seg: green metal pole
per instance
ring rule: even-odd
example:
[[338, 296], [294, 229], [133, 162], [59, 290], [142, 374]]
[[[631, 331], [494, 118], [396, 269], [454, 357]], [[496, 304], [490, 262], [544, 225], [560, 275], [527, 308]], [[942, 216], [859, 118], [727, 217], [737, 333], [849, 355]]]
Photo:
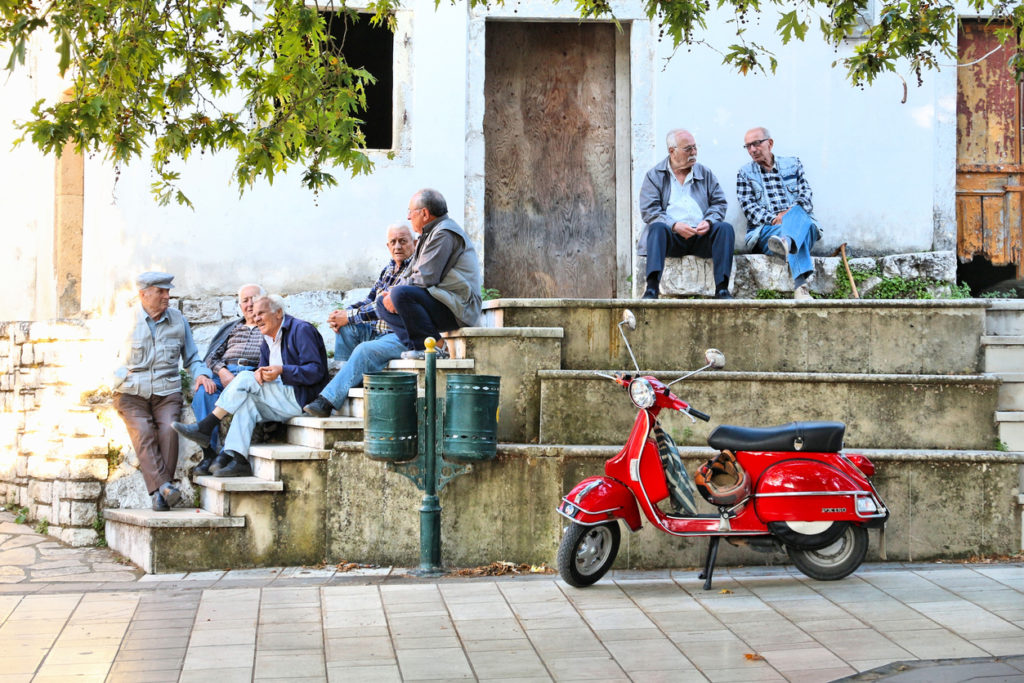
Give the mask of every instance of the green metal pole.
[[437, 492], [436, 411], [436, 340], [429, 337], [425, 340], [425, 358], [426, 366], [425, 381], [425, 414], [424, 442], [423, 447], [425, 456], [424, 469], [424, 494], [420, 511], [420, 572], [440, 572], [440, 562], [440, 517], [441, 509]]

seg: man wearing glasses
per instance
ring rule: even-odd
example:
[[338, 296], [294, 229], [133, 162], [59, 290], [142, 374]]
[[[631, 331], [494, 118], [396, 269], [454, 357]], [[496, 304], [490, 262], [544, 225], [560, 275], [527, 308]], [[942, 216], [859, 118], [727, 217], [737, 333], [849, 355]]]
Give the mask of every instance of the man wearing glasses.
[[812, 193], [799, 158], [775, 156], [772, 152], [774, 142], [766, 128], [757, 126], [745, 134], [744, 145], [752, 160], [737, 172], [737, 196], [748, 223], [745, 243], [752, 252], [777, 255], [787, 259], [794, 282], [794, 299], [798, 301], [812, 300], [807, 280], [813, 273], [813, 261], [809, 252], [822, 233], [813, 216]]
[[638, 241], [638, 254], [646, 257], [646, 287], [642, 299], [658, 299], [665, 258], [692, 255], [712, 259], [715, 283], [715, 299], [732, 299], [728, 289], [735, 245], [733, 226], [724, 221], [727, 201], [716, 177], [708, 168], [697, 162], [697, 146], [693, 135], [686, 130], [676, 129], [667, 134], [668, 156], [656, 165], [647, 173], [640, 192], [639, 203], [642, 217], [646, 225]]

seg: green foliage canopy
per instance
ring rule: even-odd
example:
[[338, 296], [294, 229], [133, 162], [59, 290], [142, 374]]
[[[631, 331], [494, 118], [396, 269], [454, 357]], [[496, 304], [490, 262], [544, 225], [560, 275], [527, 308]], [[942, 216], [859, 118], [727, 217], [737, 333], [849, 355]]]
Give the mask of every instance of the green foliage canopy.
[[[48, 33], [58, 52], [59, 71], [72, 85], [59, 101], [36, 101], [29, 119], [20, 124], [25, 137], [46, 153], [60, 154], [69, 142], [81, 153], [101, 153], [118, 167], [148, 152], [155, 176], [152, 190], [160, 202], [190, 203], [178, 187], [178, 166], [196, 152], [233, 152], [235, 182], [242, 192], [260, 178], [267, 180], [295, 165], [303, 166], [302, 184], [315, 192], [338, 184], [330, 169], [343, 168], [354, 175], [371, 171], [360, 126], [366, 109], [365, 87], [375, 76], [346, 62], [340, 45], [330, 39], [328, 21], [339, 21], [338, 13], [355, 20], [359, 14], [339, 0], [319, 7], [297, 0], [0, 0], [0, 44], [8, 52], [7, 69], [23, 66], [34, 33]], [[950, 0], [882, 0], [878, 18], [849, 56], [838, 60], [855, 86], [870, 83], [881, 74], [903, 70], [921, 80], [922, 73], [955, 58], [957, 11]], [[837, 45], [858, 31], [870, 0], [717, 0], [717, 6], [735, 27], [736, 42], [723, 51], [723, 61], [742, 73], [775, 71], [777, 59], [766, 47], [747, 39], [748, 22], [755, 16], [779, 16], [775, 29], [784, 43], [803, 39], [815, 23], [827, 42]], [[648, 16], [676, 46], [700, 43], [712, 8], [710, 0], [642, 0]], [[1009, 0], [966, 0], [971, 9], [1000, 23], [999, 38], [1009, 40], [1024, 26], [1024, 7]], [[608, 0], [574, 0], [580, 18], [615, 19]], [[371, 0], [363, 6], [392, 29], [400, 0]], [[1019, 48], [1010, 63], [1019, 76], [1024, 72], [1024, 58]], [[468, 0], [472, 6], [488, 4], [488, 0]]]

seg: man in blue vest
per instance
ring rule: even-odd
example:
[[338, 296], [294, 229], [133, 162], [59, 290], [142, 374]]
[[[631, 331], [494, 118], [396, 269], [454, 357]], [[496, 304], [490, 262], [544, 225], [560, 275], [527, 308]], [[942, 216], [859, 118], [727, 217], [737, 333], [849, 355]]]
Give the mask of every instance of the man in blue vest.
[[121, 356], [122, 363], [113, 374], [114, 406], [125, 423], [139, 462], [139, 466], [155, 511], [166, 511], [180, 500], [182, 494], [173, 482], [178, 458], [178, 438], [171, 425], [180, 417], [182, 407], [181, 378], [178, 366], [182, 360], [192, 377], [198, 377], [203, 366], [189, 326], [180, 311], [169, 306], [173, 275], [160, 272], [145, 272], [137, 278], [140, 305], [136, 312], [133, 330]]
[[814, 266], [810, 251], [822, 234], [813, 216], [812, 193], [799, 158], [775, 156], [773, 152], [774, 142], [767, 128], [757, 127], [746, 132], [744, 146], [753, 161], [741, 167], [737, 175], [737, 197], [748, 222], [745, 244], [752, 252], [775, 255], [787, 259], [794, 282], [794, 299], [798, 301], [812, 300], [807, 279], [813, 274]]

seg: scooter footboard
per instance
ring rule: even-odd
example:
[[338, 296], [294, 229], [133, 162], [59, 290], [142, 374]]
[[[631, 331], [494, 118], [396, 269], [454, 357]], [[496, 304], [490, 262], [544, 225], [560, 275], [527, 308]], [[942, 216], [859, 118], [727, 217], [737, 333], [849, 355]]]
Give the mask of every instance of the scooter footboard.
[[815, 460], [792, 459], [772, 466], [763, 473], [757, 484], [754, 499], [756, 513], [763, 522], [786, 521], [850, 521], [866, 523], [887, 518], [889, 513], [868, 482], [859, 482], [835, 466]]
[[559, 513], [578, 524], [593, 525], [603, 523], [615, 519], [623, 519], [633, 532], [641, 527], [640, 513], [635, 498], [629, 488], [618, 480], [604, 476], [586, 478], [575, 486], [562, 500], [558, 508]]

